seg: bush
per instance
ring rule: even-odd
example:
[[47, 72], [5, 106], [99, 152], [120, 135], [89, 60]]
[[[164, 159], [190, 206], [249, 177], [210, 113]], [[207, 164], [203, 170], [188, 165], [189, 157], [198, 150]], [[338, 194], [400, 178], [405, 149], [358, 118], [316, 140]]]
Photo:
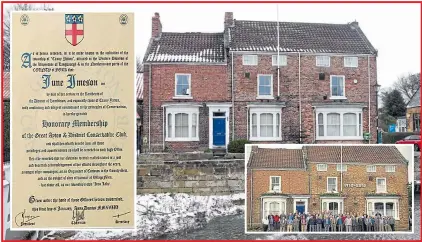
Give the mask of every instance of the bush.
[[397, 141], [401, 140], [406, 137], [412, 135], [420, 135], [419, 133], [405, 132], [397, 132], [393, 133], [382, 133], [382, 143], [385, 144], [393, 144]]
[[4, 152], [3, 161], [9, 161], [10, 159], [10, 105], [9, 101], [3, 101], [3, 112], [4, 132]]
[[248, 140], [244, 139], [240, 139], [238, 140], [234, 140], [229, 143], [228, 148], [228, 152], [231, 153], [244, 153], [245, 151], [245, 144], [249, 144], [250, 142]]

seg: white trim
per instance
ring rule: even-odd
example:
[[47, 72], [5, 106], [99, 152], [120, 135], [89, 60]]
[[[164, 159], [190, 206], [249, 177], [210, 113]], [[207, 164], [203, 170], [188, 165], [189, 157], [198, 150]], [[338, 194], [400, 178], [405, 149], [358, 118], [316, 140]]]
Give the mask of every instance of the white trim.
[[[363, 119], [362, 121], [363, 115], [363, 108], [355, 108], [357, 107], [347, 108], [345, 107], [341, 108], [333, 106], [334, 107], [315, 108], [316, 115], [315, 116], [316, 130], [316, 134], [315, 136], [316, 140], [363, 140]], [[352, 113], [356, 115], [356, 126], [357, 136], [343, 136], [343, 115], [348, 113]], [[340, 136], [327, 136], [327, 115], [332, 113], [340, 114]], [[320, 126], [318, 122], [318, 118], [319, 114], [323, 114], [323, 119], [322, 123], [323, 127], [323, 136], [319, 136], [319, 132]]]
[[[258, 74], [257, 77], [257, 99], [274, 99], [273, 88], [273, 75], [271, 74]], [[260, 95], [259, 91], [260, 83], [260, 77], [270, 77], [270, 94], [268, 95]]]
[[275, 192], [282, 193], [282, 187], [281, 180], [281, 176], [270, 176], [269, 179], [269, 192], [273, 192], [275, 190], [272, 190], [272, 178], [278, 178], [279, 180], [279, 190]]
[[338, 203], [338, 214], [340, 214], [344, 213], [344, 199], [343, 197], [340, 197], [336, 198], [320, 198], [321, 202], [320, 203], [320, 207], [321, 211], [326, 212], [324, 211], [323, 210], [323, 204], [324, 202], [327, 203], [327, 211], [329, 208], [329, 203], [333, 202]]
[[[319, 163], [321, 164], [317, 164], [317, 171], [327, 171], [328, 169], [328, 165], [327, 164], [323, 164]], [[324, 166], [324, 168], [322, 169], [320, 169], [320, 166]]]
[[[175, 82], [174, 91], [174, 95], [173, 99], [192, 99], [192, 87], [191, 78], [191, 74], [187, 73], [175, 73]], [[178, 95], [177, 92], [177, 76], [180, 76], [178, 75], [183, 76], [188, 76], [189, 89], [190, 93], [186, 95]]]
[[[284, 209], [284, 213], [287, 213], [286, 209], [287, 207], [287, 198], [281, 197], [261, 197], [261, 211], [262, 211], [261, 215], [261, 219], [265, 218], [266, 216], [264, 217], [265, 214], [265, 210], [269, 211], [269, 204], [273, 202], [275, 202], [279, 203], [280, 207], [278, 214], [281, 214], [283, 211]], [[265, 204], [266, 203], [268, 204], [267, 209], [264, 208]], [[284, 203], [284, 208], [282, 208], [282, 206]]]
[[367, 165], [367, 172], [370, 173], [375, 173], [377, 168], [377, 166], [375, 165]]
[[[317, 55], [315, 58], [317, 68], [318, 67], [330, 67], [330, 64], [331, 60], [330, 56], [326, 55]], [[318, 58], [328, 59], [328, 65], [321, 65], [321, 61], [322, 60], [318, 61]], [[326, 60], [322, 61], [323, 62]]]
[[[344, 75], [330, 75], [330, 99], [347, 99], [346, 97], [345, 90], [345, 86], [346, 82], [345, 77]], [[343, 96], [333, 96], [332, 89], [332, 81], [333, 77], [338, 77], [343, 79], [343, 92], [342, 90]]]
[[[254, 54], [244, 54], [246, 55], [242, 55], [242, 64], [245, 66], [254, 66], [258, 65], [258, 55]], [[254, 59], [254, 63], [249, 64], [245, 64], [245, 58], [247, 58], [248, 57], [252, 58]]]
[[[190, 107], [185, 107], [169, 106], [166, 108], [165, 117], [166, 121], [165, 124], [166, 136], [165, 141], [177, 142], [180, 141], [199, 141], [199, 107], [192, 106]], [[184, 137], [182, 138], [180, 137], [176, 138], [175, 135], [175, 115], [182, 113], [188, 114], [188, 137]], [[196, 114], [196, 137], [192, 137], [192, 120], [193, 114]], [[171, 118], [172, 126], [171, 135], [169, 138], [168, 123], [168, 115], [171, 114], [172, 116], [172, 120]]]
[[[359, 59], [357, 56], [344, 56], [344, 67], [355, 68], [356, 68], [360, 65], [358, 65]], [[351, 60], [356, 60], [356, 65], [348, 65], [345, 63], [347, 63], [346, 59], [349, 58], [351, 58], [349, 59], [354, 58]], [[353, 62], [351, 63], [353, 64]]]
[[308, 199], [310, 198], [296, 197], [298, 198], [294, 198], [293, 201], [293, 206], [294, 204], [293, 209], [294, 210], [293, 213], [297, 212], [296, 211], [296, 206], [297, 202], [305, 202], [305, 209], [304, 213], [307, 214], [308, 210]]
[[[386, 165], [385, 168], [385, 172], [390, 173], [395, 173], [396, 171], [396, 166], [394, 165]], [[389, 169], [390, 168], [392, 169]]]
[[215, 148], [213, 144], [213, 114], [214, 112], [218, 112], [225, 113], [225, 116], [220, 118], [225, 118], [226, 120], [226, 133], [225, 137], [226, 141], [224, 147], [227, 148], [228, 147], [230, 132], [230, 127], [229, 123], [230, 119], [230, 107], [233, 105], [226, 103], [207, 103], [207, 107], [209, 108], [209, 147], [210, 149]]
[[[269, 108], [250, 108], [249, 113], [249, 123], [248, 123], [250, 131], [249, 138], [249, 140], [254, 141], [281, 141], [282, 139], [282, 127], [281, 129], [282, 121], [281, 123], [282, 116], [282, 112], [281, 107], [279, 108], [273, 108], [267, 107]], [[269, 113], [273, 115], [273, 137], [260, 137], [260, 115], [264, 113]], [[252, 137], [253, 129], [252, 124], [252, 120], [253, 114], [257, 114], [257, 137]], [[277, 114], [279, 114], [279, 128], [278, 132], [279, 136], [275, 137], [277, 129], [276, 130], [277, 124]]]
[[[272, 58], [272, 66], [287, 66], [287, 57], [288, 59], [287, 55], [273, 55], [271, 56]], [[279, 59], [279, 63], [277, 63], [277, 56], [281, 57]], [[281, 61], [283, 62], [280, 62]]]
[[[400, 220], [400, 204], [399, 206], [400, 201], [399, 198], [395, 198], [391, 197], [390, 198], [380, 197], [366, 197], [366, 213], [369, 215], [374, 215], [375, 213], [375, 208], [374, 204], [377, 203], [383, 203], [384, 210], [383, 215], [387, 214], [386, 213], [386, 203], [393, 203], [394, 205], [395, 215], [394, 213], [395, 220]], [[371, 208], [372, 214], [369, 214], [369, 203], [371, 203]]]
[[[377, 177], [376, 180], [376, 193], [387, 193], [387, 181], [385, 177]], [[378, 186], [378, 180], [385, 180], [385, 190], [383, 191], [379, 191]]]
[[[327, 177], [326, 185], [326, 189], [327, 193], [334, 193], [338, 193], [338, 177]], [[328, 181], [330, 178], [335, 178], [336, 184], [336, 190], [333, 192], [334, 191], [329, 191], [328, 184], [329, 184]]]

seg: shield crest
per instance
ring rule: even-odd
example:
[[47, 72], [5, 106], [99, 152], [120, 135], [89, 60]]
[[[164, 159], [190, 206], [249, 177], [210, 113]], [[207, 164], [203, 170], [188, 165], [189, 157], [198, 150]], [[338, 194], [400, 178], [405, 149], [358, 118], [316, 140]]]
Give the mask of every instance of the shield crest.
[[79, 44], [84, 38], [84, 18], [83, 14], [65, 14], [65, 38], [69, 44], [70, 43], [73, 47]]

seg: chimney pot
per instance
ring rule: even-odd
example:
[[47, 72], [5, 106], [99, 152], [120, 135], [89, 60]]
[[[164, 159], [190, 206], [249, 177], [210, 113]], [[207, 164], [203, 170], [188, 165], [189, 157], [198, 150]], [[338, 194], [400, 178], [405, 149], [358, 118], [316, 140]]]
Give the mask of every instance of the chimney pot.
[[152, 38], [159, 38], [161, 36], [162, 30], [162, 25], [160, 20], [160, 16], [158, 12], [156, 12], [152, 18], [152, 30], [151, 34]]

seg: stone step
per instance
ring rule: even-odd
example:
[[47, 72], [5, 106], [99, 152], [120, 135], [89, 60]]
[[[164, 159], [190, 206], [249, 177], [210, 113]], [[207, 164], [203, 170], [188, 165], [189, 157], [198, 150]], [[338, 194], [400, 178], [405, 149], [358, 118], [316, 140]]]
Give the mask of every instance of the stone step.
[[212, 149], [213, 156], [222, 157], [224, 157], [226, 154], [227, 153], [225, 148], [216, 148]]

